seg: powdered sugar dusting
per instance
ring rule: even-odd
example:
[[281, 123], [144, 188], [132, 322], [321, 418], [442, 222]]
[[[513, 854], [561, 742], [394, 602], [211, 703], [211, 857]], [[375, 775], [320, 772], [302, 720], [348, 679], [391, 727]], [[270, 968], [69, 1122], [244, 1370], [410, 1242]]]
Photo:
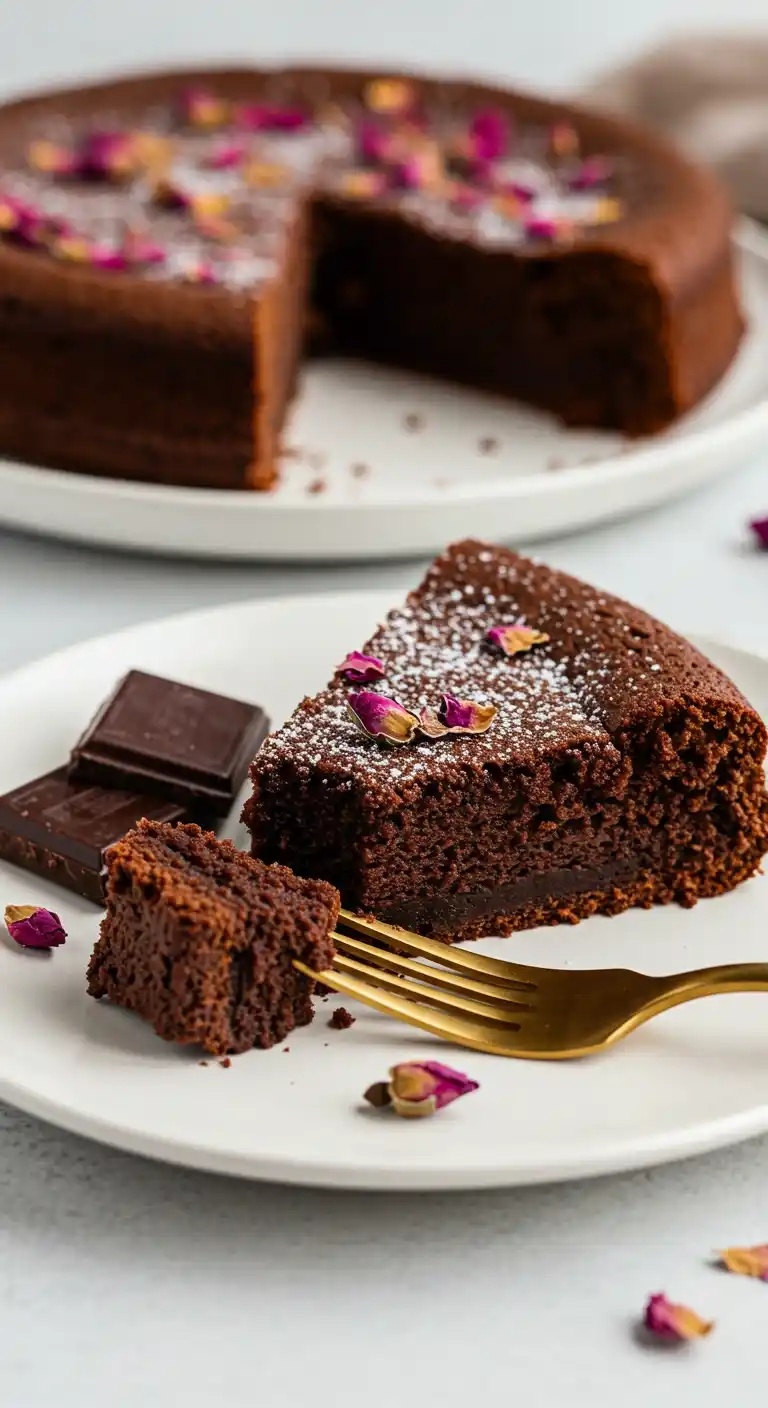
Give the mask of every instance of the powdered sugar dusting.
[[[260, 752], [258, 770], [288, 757], [295, 766], [344, 773], [362, 783], [394, 789], [489, 764], [533, 764], [540, 750], [575, 748], [615, 755], [607, 719], [614, 697], [646, 697], [660, 690], [663, 658], [660, 643], [643, 626], [641, 653], [624, 633], [617, 609], [596, 592], [509, 552], [476, 544], [458, 544], [431, 567], [423, 589], [391, 614], [364, 649], [381, 660], [386, 676], [371, 687], [417, 713], [426, 706], [437, 707], [444, 692], [500, 709], [488, 733], [391, 748], [362, 736], [346, 708], [347, 686], [338, 680], [314, 702], [301, 707]], [[489, 627], [520, 618], [551, 635], [550, 642], [511, 658], [494, 649], [485, 639]], [[625, 657], [619, 665], [613, 637], [618, 633]]]

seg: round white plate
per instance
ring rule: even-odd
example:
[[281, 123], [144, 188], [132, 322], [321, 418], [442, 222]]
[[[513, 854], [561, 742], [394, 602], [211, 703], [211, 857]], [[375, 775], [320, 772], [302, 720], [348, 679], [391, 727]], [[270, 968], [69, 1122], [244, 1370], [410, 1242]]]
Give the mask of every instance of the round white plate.
[[[743, 300], [750, 328], [736, 361], [713, 395], [669, 432], [644, 442], [624, 444], [613, 434], [567, 431], [550, 418], [510, 403], [437, 382], [356, 363], [322, 362], [308, 366], [286, 438], [302, 456], [287, 458], [280, 487], [269, 495], [135, 484], [0, 462], [0, 522], [28, 530], [122, 549], [257, 561], [362, 559], [431, 554], [453, 538], [469, 535], [521, 542], [576, 529], [658, 504], [743, 462], [768, 443], [768, 236], [745, 221], [738, 234]], [[416, 417], [417, 429], [407, 429], [408, 417]]]
[[[0, 939], [0, 1097], [64, 1127], [124, 1148], [188, 1165], [256, 1178], [350, 1188], [431, 1189], [506, 1185], [592, 1175], [675, 1159], [768, 1130], [768, 996], [731, 996], [679, 1008], [644, 1028], [606, 1056], [565, 1064], [501, 1060], [450, 1047], [359, 1007], [353, 1028], [337, 1032], [326, 1025], [336, 1001], [318, 1002], [316, 1021], [275, 1050], [235, 1057], [229, 1069], [163, 1043], [140, 1019], [85, 995], [84, 975], [100, 917], [90, 904], [12, 867], [0, 864], [0, 904], [40, 902], [59, 912], [71, 938], [49, 956], [26, 952]], [[361, 643], [392, 602], [374, 593], [250, 603], [174, 618], [100, 639], [52, 656], [0, 682], [0, 787], [3, 791], [63, 762], [80, 729], [121, 672], [136, 665], [265, 703], [275, 722], [286, 716], [299, 696], [320, 686], [347, 649]], [[733, 959], [768, 959], [768, 876], [690, 911], [669, 907], [541, 930], [479, 945], [486, 952], [552, 966], [629, 966], [661, 973]], [[403, 1121], [363, 1106], [361, 1092], [396, 1062], [422, 1055], [445, 1059], [480, 1080], [481, 1089], [429, 1121]], [[724, 646], [709, 646], [710, 652], [768, 716], [768, 661]]]

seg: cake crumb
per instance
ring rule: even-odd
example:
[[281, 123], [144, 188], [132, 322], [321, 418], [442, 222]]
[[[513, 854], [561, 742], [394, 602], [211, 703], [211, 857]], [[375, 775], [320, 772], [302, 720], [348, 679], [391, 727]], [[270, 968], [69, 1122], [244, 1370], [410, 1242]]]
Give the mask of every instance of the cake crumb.
[[326, 492], [328, 485], [326, 480], [322, 478], [316, 478], [315, 480], [311, 481], [306, 490], [307, 494], [316, 495]]
[[424, 417], [416, 412], [409, 412], [403, 418], [403, 425], [406, 430], [414, 433], [419, 431], [424, 428], [425, 421]]
[[337, 1030], [345, 1030], [355, 1023], [356, 1019], [344, 1006], [335, 1008], [327, 1024], [331, 1028]]
[[494, 437], [491, 436], [481, 437], [478, 443], [478, 448], [481, 454], [488, 455], [496, 453], [499, 448], [499, 441]]
[[225, 1069], [229, 1069], [233, 1063], [229, 1057], [225, 1057], [224, 1059], [219, 1061], [219, 1066]]
[[370, 466], [363, 462], [356, 462], [351, 465], [350, 470], [353, 477], [359, 479], [369, 476], [371, 472]]
[[198, 1062], [198, 1065], [202, 1067], [207, 1067], [210, 1063], [206, 1060], [202, 1060]]

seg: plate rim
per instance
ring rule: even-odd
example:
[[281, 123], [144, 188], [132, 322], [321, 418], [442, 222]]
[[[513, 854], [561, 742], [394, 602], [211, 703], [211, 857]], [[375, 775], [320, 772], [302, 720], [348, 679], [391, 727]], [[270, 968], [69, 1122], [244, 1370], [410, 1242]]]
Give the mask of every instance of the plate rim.
[[[0, 1097], [16, 1108], [70, 1132], [118, 1149], [174, 1165], [253, 1180], [331, 1189], [418, 1192], [500, 1188], [569, 1181], [656, 1166], [730, 1146], [768, 1131], [768, 1101], [735, 1113], [633, 1139], [605, 1140], [564, 1162], [540, 1157], [529, 1143], [529, 1155], [511, 1167], [508, 1158], [436, 1168], [434, 1164], [407, 1167], [355, 1162], [354, 1156], [337, 1165], [324, 1159], [252, 1154], [151, 1134], [102, 1114], [89, 1113], [28, 1088], [12, 1076], [0, 1071]], [[237, 612], [269, 614], [286, 608], [305, 618], [309, 604], [316, 610], [353, 600], [370, 605], [372, 621], [392, 607], [395, 592], [381, 588], [352, 593], [343, 591], [250, 598], [170, 615], [95, 636], [40, 657], [0, 677], [0, 707], [20, 682], [27, 684], [42, 667], [56, 669], [77, 664], [79, 656], [91, 654], [105, 641], [130, 643], [131, 637], [172, 630], [180, 624], [193, 629]], [[768, 671], [768, 652], [693, 631], [688, 636], [700, 649], [723, 649], [759, 662]]]
[[[371, 515], [411, 514], [415, 524], [438, 512], [456, 515], [470, 508], [479, 515], [540, 501], [542, 519], [548, 504], [556, 504], [566, 489], [569, 497], [579, 502], [591, 491], [625, 490], [626, 501], [599, 515], [575, 513], [573, 529], [660, 501], [648, 486], [671, 473], [684, 474], [687, 463], [721, 460], [728, 452], [733, 461], [759, 438], [768, 440], [768, 389], [761, 400], [731, 414], [715, 426], [694, 428], [661, 440], [657, 436], [627, 453], [611, 453], [596, 463], [568, 468], [566, 485], [563, 475], [539, 473], [475, 479], [471, 475], [452, 483], [449, 493], [418, 483], [406, 497], [389, 497], [373, 483], [362, 499], [336, 501], [332, 495], [306, 495], [296, 501], [269, 494], [146, 483], [86, 475], [7, 460], [0, 461], [0, 520], [20, 529], [130, 551], [140, 550], [138, 521], [123, 539], [108, 525], [110, 512], [120, 508], [149, 520], [155, 512], [163, 517], [162, 542], [149, 531], [144, 550], [161, 555], [265, 561], [314, 560], [416, 556], [422, 551], [407, 533], [401, 545], [394, 541], [392, 524], [388, 524], [389, 541], [378, 549], [366, 527], [366, 545], [355, 549], [355, 534]], [[754, 260], [768, 276], [768, 233], [744, 216], [734, 226], [733, 247]], [[57, 524], [47, 520], [39, 528], [24, 503], [33, 492], [38, 499], [52, 496], [58, 505]], [[238, 522], [244, 516], [259, 540], [252, 546], [246, 534], [229, 544], [220, 525]], [[194, 527], [210, 515], [218, 524], [210, 542], [204, 542]], [[698, 483], [718, 472], [719, 467], [697, 473], [692, 482]], [[80, 524], [77, 510], [87, 519], [90, 507], [100, 521]], [[168, 529], [169, 515], [178, 515], [180, 533]], [[527, 539], [547, 531], [543, 528], [526, 530]], [[661, 496], [665, 498], [687, 486], [684, 482]], [[270, 547], [270, 533], [280, 539]]]

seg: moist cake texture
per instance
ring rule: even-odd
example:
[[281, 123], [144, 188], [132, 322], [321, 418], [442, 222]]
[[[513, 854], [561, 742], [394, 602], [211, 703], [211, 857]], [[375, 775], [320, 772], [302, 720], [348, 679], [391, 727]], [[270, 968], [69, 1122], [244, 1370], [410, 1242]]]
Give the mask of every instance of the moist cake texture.
[[107, 913], [88, 970], [88, 993], [97, 998], [105, 997], [145, 1018], [164, 1039], [182, 1044], [198, 1044], [214, 1055], [242, 1052], [254, 1047], [267, 1048], [282, 1040], [294, 1027], [312, 1021], [311, 984], [291, 966], [294, 957], [320, 969], [330, 964], [333, 954], [332, 934], [340, 902], [336, 890], [319, 880], [300, 879], [283, 866], [266, 866], [193, 824], [174, 826], [144, 820], [107, 853]]
[[[764, 777], [766, 731], [758, 715], [732, 683], [694, 647], [643, 612], [564, 574], [498, 547], [470, 541], [455, 544], [433, 564], [422, 584], [362, 648], [383, 665], [384, 677], [364, 687], [395, 699], [411, 711], [438, 707], [443, 693], [499, 708], [488, 732], [389, 747], [361, 733], [346, 706], [351, 686], [337, 674], [326, 691], [303, 701], [288, 722], [266, 742], [252, 767], [253, 796], [244, 809], [256, 854], [335, 884], [346, 906], [425, 933], [462, 940], [671, 901], [685, 905], [724, 892], [754, 874], [768, 845], [768, 816]], [[550, 639], [522, 654], [505, 656], [487, 640], [489, 629], [521, 620]]]
[[0, 108], [0, 453], [88, 473], [206, 486], [267, 489], [274, 483], [280, 433], [304, 353], [336, 350], [432, 374], [543, 407], [570, 424], [608, 427], [636, 435], [654, 432], [693, 405], [716, 383], [734, 355], [742, 331], [730, 245], [732, 216], [723, 187], [656, 138], [617, 120], [484, 85], [336, 70], [165, 73], [30, 98]]

